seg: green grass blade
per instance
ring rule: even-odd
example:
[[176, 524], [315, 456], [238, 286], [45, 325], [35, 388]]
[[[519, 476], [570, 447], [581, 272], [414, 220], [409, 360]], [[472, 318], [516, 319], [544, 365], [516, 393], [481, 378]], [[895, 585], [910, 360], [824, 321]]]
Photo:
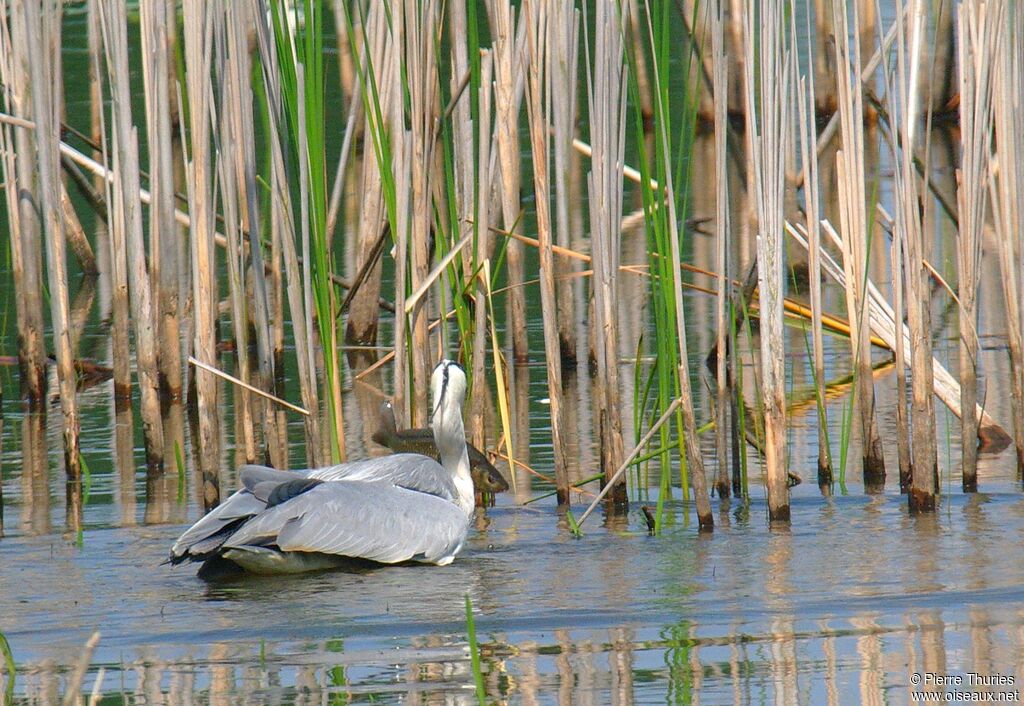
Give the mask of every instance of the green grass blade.
[[486, 693], [481, 664], [480, 656], [475, 627], [472, 605], [472, 601], [468, 593], [465, 596], [465, 605], [467, 628], [472, 670], [474, 677], [475, 686], [478, 703], [482, 705], [486, 703]]

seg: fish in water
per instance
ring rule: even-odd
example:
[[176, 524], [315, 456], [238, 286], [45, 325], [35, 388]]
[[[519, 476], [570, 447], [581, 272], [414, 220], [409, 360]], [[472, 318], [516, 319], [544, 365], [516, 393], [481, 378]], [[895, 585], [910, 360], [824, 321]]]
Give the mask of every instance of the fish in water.
[[[384, 401], [380, 407], [378, 428], [371, 437], [374, 442], [399, 453], [417, 453], [440, 459], [432, 430], [427, 428], [397, 429], [393, 405], [390, 401]], [[509, 484], [501, 474], [481, 451], [467, 442], [467, 448], [471, 469], [471, 475], [476, 491], [480, 493], [499, 493], [508, 490]]]
[[255, 574], [294, 573], [369, 561], [385, 565], [409, 561], [447, 565], [463, 547], [474, 510], [474, 497], [462, 415], [467, 383], [465, 374], [455, 363], [445, 360], [434, 369], [431, 382], [433, 400], [432, 429], [441, 462], [420, 454], [398, 454], [321, 468], [298, 471], [282, 471], [259, 466], [245, 466], [239, 471], [243, 487], [182, 534], [170, 550], [170, 562], [203, 561], [200, 575], [212, 576], [234, 565]]

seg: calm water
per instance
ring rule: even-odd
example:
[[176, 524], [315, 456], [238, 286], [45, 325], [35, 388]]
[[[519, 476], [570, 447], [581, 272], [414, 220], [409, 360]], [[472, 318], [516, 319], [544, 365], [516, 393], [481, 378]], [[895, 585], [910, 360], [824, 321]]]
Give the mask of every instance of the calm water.
[[[983, 459], [983, 493], [965, 497], [946, 471], [942, 507], [933, 517], [910, 517], [891, 479], [885, 495], [864, 496], [851, 461], [847, 494], [823, 499], [814, 482], [814, 410], [794, 414], [791, 442], [792, 466], [809, 480], [794, 489], [792, 528], [770, 528], [756, 475], [751, 504], [718, 505], [714, 535], [697, 535], [692, 510], [679, 499], [672, 503], [669, 529], [659, 537], [648, 536], [638, 502], [626, 518], [592, 517], [581, 540], [572, 538], [549, 498], [525, 507], [516, 500], [536, 496], [547, 486], [527, 481], [479, 516], [466, 550], [448, 567], [392, 567], [358, 573], [341, 572], [207, 584], [195, 577], [194, 567], [161, 565], [171, 542], [198, 513], [188, 481], [179, 500], [176, 473], [147, 483], [142, 471], [122, 477], [112, 464], [109, 389], [105, 385], [83, 395], [96, 414], [87, 413], [86, 450], [94, 471], [81, 546], [65, 531], [58, 413], [52, 413], [43, 431], [51, 451], [47, 476], [34, 479], [21, 463], [33, 421], [12, 401], [5, 402], [3, 467], [6, 535], [0, 542], [0, 627], [12, 646], [18, 669], [14, 703], [57, 703], [84, 644], [95, 629], [102, 634], [83, 684], [87, 692], [96, 686], [109, 703], [339, 703], [343, 702], [472, 703], [475, 699], [467, 640], [464, 595], [472, 598], [489, 701], [516, 703], [903, 703], [912, 700], [914, 674], [1024, 676], [1024, 547], [1015, 539], [1024, 529], [1024, 505], [1008, 454]], [[535, 467], [549, 471], [542, 368], [534, 369], [528, 393]], [[846, 400], [838, 396], [829, 407], [835, 420]], [[593, 449], [582, 442], [581, 474]]]

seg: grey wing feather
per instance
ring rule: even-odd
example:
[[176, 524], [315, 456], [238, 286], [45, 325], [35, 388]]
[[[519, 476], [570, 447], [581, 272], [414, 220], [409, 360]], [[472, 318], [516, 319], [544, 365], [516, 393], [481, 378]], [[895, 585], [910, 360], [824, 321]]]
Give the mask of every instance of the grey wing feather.
[[245, 488], [252, 492], [257, 484], [268, 482], [276, 484], [307, 477], [306, 473], [301, 471], [279, 470], [264, 466], [252, 464], [247, 464], [239, 467], [239, 478]]
[[311, 478], [327, 481], [383, 481], [404, 488], [436, 496], [453, 501], [458, 498], [458, 491], [450, 474], [434, 459], [419, 454], [402, 453], [300, 472]]
[[[246, 519], [258, 514], [266, 508], [268, 498], [277, 486], [291, 482], [307, 480], [303, 474], [290, 471], [282, 471], [258, 465], [245, 465], [240, 468], [239, 473], [243, 487], [219, 506], [203, 517], [182, 534], [171, 548], [171, 561], [175, 563], [191, 558], [199, 559], [218, 549], [233, 528]], [[260, 492], [254, 492], [259, 486]]]
[[[266, 507], [266, 503], [260, 500], [247, 490], [243, 489], [233, 494], [223, 503], [199, 520], [181, 535], [171, 548], [171, 562], [183, 561], [190, 556], [197, 558], [219, 546], [223, 532], [243, 519], [256, 515]], [[215, 542], [208, 541], [216, 538]]]
[[394, 563], [413, 559], [436, 562], [451, 556], [460, 548], [468, 530], [468, 518], [459, 508], [448, 501], [381, 482], [329, 482], [318, 485], [292, 500], [267, 510], [244, 524], [224, 544], [225, 548], [275, 544], [283, 551], [315, 552], [367, 559], [383, 563]]

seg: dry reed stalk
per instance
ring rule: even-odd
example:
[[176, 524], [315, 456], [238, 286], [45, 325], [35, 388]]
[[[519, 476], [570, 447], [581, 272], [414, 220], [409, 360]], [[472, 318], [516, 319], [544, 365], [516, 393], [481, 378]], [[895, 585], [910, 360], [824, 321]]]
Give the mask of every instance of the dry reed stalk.
[[171, 102], [169, 36], [175, 32], [175, 14], [168, 11], [167, 0], [142, 0], [139, 4], [147, 141], [149, 161], [151, 204], [149, 214], [149, 253], [159, 340], [159, 364], [162, 390], [173, 400], [179, 399], [182, 392], [182, 377], [180, 336], [178, 234], [174, 218], [174, 156], [172, 150]]
[[[394, 251], [395, 267], [395, 304], [396, 308], [394, 354], [394, 405], [398, 424], [415, 426], [410, 417], [408, 358], [408, 316], [404, 313], [409, 277], [410, 206], [412, 146], [412, 139], [405, 126], [404, 93], [405, 85], [402, 79], [402, 53], [405, 43], [404, 0], [403, 5], [398, 11], [393, 11], [389, 27], [391, 35], [386, 47], [394, 56], [385, 63], [390, 72], [383, 79], [402, 89], [391, 94], [391, 100], [381, 106], [386, 116], [386, 126], [379, 126], [390, 135], [394, 189], [394, 212], [389, 214], [390, 227], [396, 244]], [[380, 165], [381, 170], [386, 169], [388, 165]]]
[[[682, 434], [689, 479], [693, 489], [700, 530], [713, 530], [713, 518], [697, 432], [689, 370], [688, 351], [683, 300], [682, 263], [680, 248], [679, 218], [676, 209], [675, 189], [672, 176], [674, 169], [670, 163], [671, 153], [665, 120], [659, 118], [655, 123], [655, 139], [661, 143], [661, 153], [665, 162], [663, 169], [666, 179], [664, 186], [666, 197], [671, 261], [678, 264], [673, 268], [672, 285], [677, 343], [679, 355], [678, 372], [681, 402], [679, 408], [682, 419]], [[670, 107], [662, 104], [661, 92], [656, 92], [655, 115], [665, 117]], [[653, 29], [650, 18], [650, 6], [645, 2], [648, 21], [648, 36], [653, 46]], [[655, 65], [654, 85], [660, 85], [669, 78], [659, 76]]]
[[712, 37], [713, 92], [714, 108], [717, 239], [716, 244], [716, 262], [718, 274], [716, 296], [716, 467], [716, 488], [719, 498], [726, 499], [730, 494], [728, 458], [728, 419], [730, 402], [728, 364], [728, 348], [729, 326], [728, 311], [730, 272], [728, 255], [731, 239], [727, 151], [728, 67], [725, 49], [725, 0], [716, 0], [713, 12], [711, 32]]
[[[489, 164], [491, 160], [493, 51], [485, 51], [481, 57], [478, 120], [479, 144], [477, 170], [480, 182], [475, 190], [476, 208], [476, 218], [472, 226], [475, 231], [475, 263], [480, 266], [487, 260], [490, 241], [490, 219], [491, 185]], [[488, 391], [486, 379], [487, 325], [487, 291], [489, 282], [484, 276], [475, 277], [473, 341], [472, 346], [472, 391], [469, 408], [468, 428], [472, 443], [482, 449], [486, 438], [486, 415]], [[499, 369], [502, 361], [495, 359], [495, 364]], [[470, 278], [472, 270], [468, 270], [465, 278]], [[504, 395], [504, 390], [499, 390], [499, 394]]]
[[[267, 140], [271, 155], [271, 218], [272, 240], [271, 268], [274, 272], [277, 310], [275, 314], [277, 337], [283, 336], [283, 300], [280, 281], [284, 278], [294, 340], [302, 406], [312, 413], [303, 419], [306, 438], [306, 462], [313, 467], [321, 464], [322, 450], [317, 379], [312, 340], [314, 329], [310, 302], [304, 298], [298, 256], [296, 250], [292, 199], [288, 181], [282, 143], [282, 127], [285, 121], [280, 76], [273, 34], [267, 23], [267, 5], [261, 0], [253, 0], [251, 16], [256, 18], [256, 34], [269, 115]], [[282, 259], [284, 263], [285, 277], [277, 270]], [[274, 344], [279, 351], [280, 340]], [[275, 352], [275, 361], [281, 360]]]
[[[600, 442], [601, 467], [604, 473], [603, 486], [610, 483], [612, 470], [620, 467], [623, 458], [622, 419], [618, 362], [619, 332], [617, 322], [618, 294], [618, 274], [621, 251], [621, 231], [619, 227], [622, 210], [627, 89], [622, 36], [627, 19], [618, 12], [628, 6], [601, 0], [595, 6], [593, 68], [588, 71], [590, 131], [593, 150], [588, 186], [593, 272], [591, 287], [595, 313], [592, 328], [596, 336], [596, 409]], [[607, 494], [612, 505], [625, 506], [628, 502], [625, 478], [621, 478]], [[573, 13], [569, 3], [559, 5], [556, 14]]]
[[[546, 79], [552, 116], [553, 134], [555, 205], [555, 240], [559, 246], [569, 248], [572, 240], [571, 208], [574, 177], [572, 170], [572, 141], [577, 116], [576, 95], [579, 13], [571, 3], [554, 2], [551, 7], [552, 12], [548, 24], [548, 46]], [[576, 305], [573, 283], [565, 280], [573, 271], [571, 263], [559, 258], [555, 260], [556, 294], [560, 349], [563, 365], [576, 366]]]
[[73, 205], [65, 184], [61, 181], [60, 188], [60, 202], [61, 216], [64, 222], [65, 233], [71, 252], [75, 256], [84, 275], [90, 276], [98, 274], [98, 270], [94, 253]]
[[[215, 137], [218, 157], [216, 164], [227, 249], [226, 268], [234, 355], [237, 365], [237, 376], [248, 386], [250, 377], [248, 313], [242, 256], [242, 224], [240, 219], [238, 185], [234, 177], [237, 153], [240, 149], [234, 129], [232, 114], [240, 108], [228, 96], [232, 91], [230, 71], [226, 65], [234, 60], [224, 57], [224, 15], [219, 12], [213, 18], [215, 23], [214, 40], [215, 51], [218, 56], [221, 96], [218, 114], [219, 124]], [[237, 435], [236, 451], [242, 464], [256, 461], [256, 442], [253, 423], [254, 412], [251, 396], [243, 389], [234, 391]]]
[[[111, 352], [113, 375], [113, 390], [116, 410], [131, 409], [131, 373], [129, 337], [130, 329], [128, 292], [127, 255], [125, 244], [121, 240], [124, 231], [106, 233], [108, 248], [110, 288]], [[102, 79], [104, 60], [101, 11], [99, 0], [90, 0], [88, 20], [90, 27], [90, 66], [95, 69], [98, 102], [94, 116], [99, 127], [99, 138], [97, 142], [102, 147], [97, 153], [103, 163], [96, 163], [98, 177], [101, 181], [104, 204], [112, 204], [114, 174], [108, 167], [108, 155], [105, 102]], [[105, 214], [105, 220], [110, 221], [109, 206]], [[62, 142], [61, 149], [66, 156], [67, 147]], [[133, 415], [125, 415], [131, 420]]]
[[[989, 161], [993, 145], [993, 73], [1002, 39], [1002, 29], [1008, 19], [999, 2], [979, 2], [958, 6], [960, 90], [960, 118], [962, 153], [958, 192], [959, 228], [958, 246], [961, 408], [966, 410], [973, 409], [978, 402], [977, 373], [979, 346], [977, 330], [977, 296], [980, 277], [981, 251], [987, 208]], [[961, 416], [962, 484], [964, 492], [977, 491], [978, 421], [976, 414], [965, 414]]]
[[[191, 144], [191, 154], [185, 158], [191, 222], [190, 239], [194, 321], [193, 356], [211, 365], [216, 361], [217, 317], [216, 255], [214, 243], [214, 218], [215, 206], [213, 188], [215, 172], [211, 147], [210, 100], [212, 93], [211, 83], [213, 8], [200, 0], [185, 0], [183, 7], [184, 44]], [[218, 389], [216, 376], [198, 369], [194, 374], [198, 416], [196, 466], [202, 485], [203, 507], [208, 511], [220, 503], [220, 443]]]
[[[818, 61], [815, 57], [815, 70], [807, 81], [801, 81], [798, 87], [798, 99], [800, 146], [804, 179], [804, 200], [808, 238], [808, 271], [814, 380], [818, 404], [818, 483], [823, 493], [829, 492], [833, 481], [832, 465], [827, 428], [827, 418], [824, 392], [825, 376], [822, 325], [821, 281], [820, 197], [817, 154], [818, 147], [816, 122], [809, 109], [818, 105], [816, 86]], [[792, 34], [795, 46], [795, 19]], [[831, 84], [834, 90], [834, 72]]]
[[[251, 82], [252, 69], [246, 28], [253, 23], [250, 3], [230, 3], [225, 19], [228, 47], [232, 60], [227, 63], [230, 80], [225, 98], [228, 104], [224, 109], [232, 118], [232, 132], [239, 147], [239, 158], [235, 160], [238, 201], [238, 216], [244, 232], [248, 234], [248, 261], [242, 258], [242, 267], [248, 262], [248, 276], [244, 278], [252, 284], [251, 291], [246, 286], [246, 299], [255, 333], [257, 371], [260, 389], [267, 392], [275, 388], [274, 338], [278, 335], [275, 329], [277, 323], [271, 315], [267, 274], [260, 237], [260, 221], [256, 166], [256, 143], [253, 112], [254, 100]], [[265, 453], [275, 467], [282, 468], [287, 465], [287, 438], [284, 416], [270, 405], [261, 404]]]
[[[357, 268], [361, 271], [369, 267], [360, 288], [351, 296], [345, 337], [347, 342], [365, 345], [376, 345], [379, 319], [378, 299], [381, 287], [381, 264], [375, 250], [386, 225], [384, 196], [380, 168], [373, 156], [375, 134], [385, 129], [374, 125], [379, 116], [374, 110], [366, 110], [364, 118], [360, 216], [358, 228], [358, 252]], [[388, 105], [392, 99], [390, 94], [399, 88], [391, 82], [382, 79], [390, 73], [386, 62], [393, 59], [393, 53], [387, 49], [387, 6], [383, 3], [371, 3], [363, 20], [354, 30], [360, 41], [359, 64], [369, 76], [366, 80], [376, 85], [381, 105]]]
[[626, 7], [622, 8], [627, 20], [629, 50], [633, 51], [633, 63], [641, 110], [641, 114], [646, 124], [650, 123], [654, 114], [653, 101], [651, 97], [651, 87], [648, 75], [647, 57], [644, 51], [643, 31], [638, 0], [627, 0]]
[[[897, 327], [894, 311], [873, 282], [867, 278], [868, 312], [870, 330], [887, 349], [895, 351], [897, 331], [902, 331], [905, 347], [911, 347], [912, 334], [906, 325]], [[959, 384], [939, 360], [931, 359], [932, 391], [956, 417], [962, 416]], [[1009, 438], [997, 421], [980, 406], [976, 406], [975, 413], [979, 417], [980, 437], [993, 447], [1004, 447]], [[841, 287], [845, 287], [846, 278], [841, 268], [831, 257], [826, 250], [822, 249], [822, 270]], [[807, 247], [806, 233], [801, 225], [795, 226], [787, 222], [786, 229], [803, 247]], [[828, 235], [834, 247], [841, 249], [841, 238], [829, 221], [822, 220], [823, 232]], [[926, 261], [922, 268], [922, 276], [927, 279], [929, 270]], [[914, 368], [908, 365], [913, 373]]]
[[[32, 239], [22, 225], [22, 200], [29, 198], [31, 193], [20, 177], [24, 174], [17, 165], [27, 160], [28, 154], [18, 157], [16, 144], [25, 142], [28, 130], [5, 123], [0, 128], [0, 149], [10, 243], [10, 253], [14, 290], [18, 295], [14, 297], [17, 326], [19, 379], [23, 397], [37, 404], [43, 400], [46, 381], [46, 350], [43, 341], [43, 320], [42, 297], [38, 273], [42, 272], [38, 237]], [[25, 41], [13, 41], [11, 23], [15, 24], [14, 32], [21, 32], [18, 16], [5, 2], [0, 2], [0, 82], [3, 86], [3, 104], [5, 112], [20, 116], [31, 116], [31, 109], [28, 105], [29, 95], [24, 91], [28, 84], [28, 78], [15, 79], [16, 74], [25, 72]], [[28, 270], [37, 274], [30, 280]]]
[[[44, 334], [42, 289], [39, 285], [42, 275], [42, 257], [32, 152], [35, 138], [30, 130], [4, 124], [0, 130], [0, 145], [11, 248], [11, 262], [17, 319], [20, 394], [34, 408], [45, 403], [47, 361]], [[0, 83], [2, 87], [4, 108], [8, 113], [25, 118], [32, 117], [31, 86], [27, 72], [28, 62], [23, 3], [8, 4], [7, 0], [0, 1]]]
[[527, 27], [527, 83], [526, 92], [534, 175], [539, 251], [541, 305], [543, 313], [543, 326], [551, 420], [557, 495], [559, 505], [567, 505], [569, 500], [568, 462], [564, 437], [561, 358], [559, 346], [555, 294], [548, 176], [549, 142], [550, 127], [548, 114], [543, 105], [546, 30], [548, 18], [548, 4], [527, 0], [522, 7]]
[[1024, 479], [1024, 317], [1021, 304], [1024, 294], [1021, 290], [1024, 273], [1024, 147], [1024, 107], [1019, 86], [1024, 85], [1024, 12], [1018, 6], [1007, 24], [1009, 28], [999, 49], [995, 67], [994, 116], [997, 139], [997, 166], [989, 171], [993, 218], [998, 243], [998, 252], [1006, 311], [1007, 338], [1011, 373], [1011, 402], [1013, 409], [1013, 434], [1016, 446], [1018, 477]]
[[[857, 393], [860, 417], [864, 482], [869, 491], [880, 490], [884, 485], [885, 475], [884, 458], [875, 415], [875, 399], [871, 369], [869, 327], [864, 282], [867, 270], [872, 223], [867, 216], [867, 199], [865, 183], [864, 112], [861, 54], [856, 43], [851, 47], [846, 0], [833, 0], [833, 11], [837, 25], [836, 60], [838, 67], [838, 95], [843, 147], [837, 155], [837, 166], [840, 220], [843, 245], [843, 263], [846, 274], [846, 294], [848, 317], [851, 322], [851, 348], [858, 379]], [[854, 32], [858, 37], [860, 32], [858, 13], [854, 12]]]
[[[334, 16], [334, 25], [337, 36], [337, 43], [340, 83], [346, 104], [351, 106], [358, 102], [359, 81], [357, 79], [355, 65], [353, 58], [353, 42], [359, 40], [359, 33], [357, 29], [354, 37], [350, 32], [350, 28], [346, 19], [346, 0], [333, 0], [331, 4]], [[371, 7], [375, 5], [380, 3], [371, 3]]]
[[958, 97], [958, 88], [957, 73], [964, 68], [957, 65], [958, 53], [957, 30], [954, 22], [960, 3], [941, 2], [925, 4], [926, 19], [927, 27], [925, 31], [930, 35], [924, 43], [920, 60], [921, 78], [917, 85], [918, 101], [930, 111], [942, 113], [955, 113]]
[[[910, 452], [910, 432], [907, 414], [906, 375], [905, 364], [905, 345], [904, 336], [897, 334], [895, 343], [894, 356], [896, 379], [897, 405], [896, 414], [898, 459], [900, 487], [901, 493], [908, 492], [911, 483], [912, 463]], [[900, 238], [894, 238], [890, 246], [891, 273], [893, 293], [894, 321], [903, 321], [904, 313], [904, 264], [905, 258]]]
[[934, 414], [932, 396], [934, 375], [930, 323], [930, 294], [925, 266], [925, 240], [918, 205], [924, 196], [913, 162], [913, 152], [919, 117], [919, 108], [914, 88], [922, 40], [923, 3], [919, 0], [910, 0], [908, 11], [911, 24], [907, 34], [902, 13], [897, 13], [897, 63], [893, 89], [890, 93], [900, 109], [897, 122], [900, 148], [895, 157], [894, 181], [895, 205], [895, 232], [901, 243], [901, 251], [906, 256], [907, 310], [910, 338], [912, 385], [912, 469], [908, 503], [911, 512], [934, 511], [938, 489], [936, 480], [937, 464]]
[[45, 50], [48, 42], [60, 34], [60, 7], [47, 3], [39, 5], [30, 2], [25, 4], [21, 31], [15, 28], [14, 40], [27, 42], [27, 56], [32, 87], [32, 108], [36, 129], [36, 147], [40, 204], [45, 204], [43, 223], [44, 227], [53, 346], [57, 357], [57, 372], [63, 423], [64, 462], [67, 478], [67, 525], [73, 530], [80, 528], [82, 519], [80, 448], [79, 444], [80, 422], [76, 391], [77, 381], [70, 333], [67, 258], [62, 219], [59, 211], [60, 187], [59, 157], [56, 146], [59, 141], [59, 115], [61, 107], [59, 88], [53, 55]]
[[808, 36], [816, 45], [813, 51], [813, 70], [810, 83], [818, 89], [813, 94], [814, 100], [812, 107], [816, 113], [834, 113], [836, 109], [836, 77], [835, 56], [829, 45], [835, 33], [831, 0], [813, 0], [814, 32], [808, 27]]
[[[472, 222], [478, 203], [476, 196], [477, 161], [474, 157], [474, 142], [470, 92], [467, 88], [472, 77], [467, 45], [468, 23], [466, 3], [447, 3], [448, 29], [450, 40], [451, 68], [449, 82], [451, 101], [444, 115], [451, 115], [452, 153], [454, 184], [455, 212], [458, 217], [458, 224], [447, 224], [446, 232], [451, 232], [454, 239], [461, 239], [474, 227]], [[464, 271], [470, 271], [475, 253], [474, 249], [464, 251], [462, 263]], [[481, 402], [475, 396], [481, 388], [478, 384], [471, 392], [470, 407]], [[444, 172], [438, 168], [434, 182], [439, 188]], [[490, 236], [485, 231], [477, 231], [482, 234], [485, 239]], [[446, 200], [442, 195], [438, 200], [442, 204]]]
[[[520, 15], [519, 30], [516, 29], [515, 12], [509, 0], [487, 0], [494, 53], [495, 91], [495, 118], [498, 161], [500, 166], [502, 225], [506, 230], [513, 230], [520, 219], [520, 189], [521, 185], [518, 128], [524, 78], [523, 47], [520, 38], [524, 36], [524, 18]], [[510, 286], [507, 305], [508, 327], [513, 359], [516, 363], [525, 363], [529, 357], [527, 334], [525, 292], [521, 285], [525, 279], [524, 251], [519, 243], [509, 242], [506, 256], [507, 279]]]
[[[430, 269], [430, 255], [429, 248], [432, 216], [430, 175], [433, 156], [435, 113], [439, 92], [435, 47], [440, 30], [439, 4], [434, 0], [404, 0], [404, 74], [408, 80], [411, 152], [406, 155], [411, 172], [410, 228], [408, 232], [412, 252], [410, 285], [413, 292], [426, 280]], [[412, 346], [409, 354], [412, 365], [413, 400], [411, 422], [414, 427], [426, 426], [429, 414], [430, 347], [428, 342], [426, 298], [421, 298], [410, 314]], [[470, 147], [469, 160], [461, 166], [463, 172], [473, 173], [472, 152], [472, 132], [468, 140]]]
[[[765, 453], [769, 514], [771, 520], [790, 521], [786, 458], [785, 345], [782, 313], [784, 274], [783, 250], [784, 226], [785, 160], [789, 135], [790, 76], [793, 68], [785, 41], [786, 35], [782, 1], [768, 0], [760, 5], [759, 12], [750, 7], [746, 15], [746, 35], [748, 42], [745, 52], [747, 103], [747, 127], [754, 170], [754, 200], [757, 206], [758, 222], [757, 246], [761, 363], [761, 383], [764, 413]], [[759, 40], [759, 50], [755, 50], [754, 39]]]
[[125, 7], [119, 3], [100, 4], [100, 15], [111, 96], [111, 168], [114, 174], [113, 197], [110, 214], [113, 242], [122, 243], [127, 249], [127, 258], [131, 313], [134, 324], [137, 380], [140, 392], [140, 414], [142, 418], [147, 461], [151, 468], [161, 467], [165, 458], [159, 395], [159, 378], [151, 283], [149, 277], [141, 209], [137, 131], [132, 121], [127, 40], [127, 20]]

